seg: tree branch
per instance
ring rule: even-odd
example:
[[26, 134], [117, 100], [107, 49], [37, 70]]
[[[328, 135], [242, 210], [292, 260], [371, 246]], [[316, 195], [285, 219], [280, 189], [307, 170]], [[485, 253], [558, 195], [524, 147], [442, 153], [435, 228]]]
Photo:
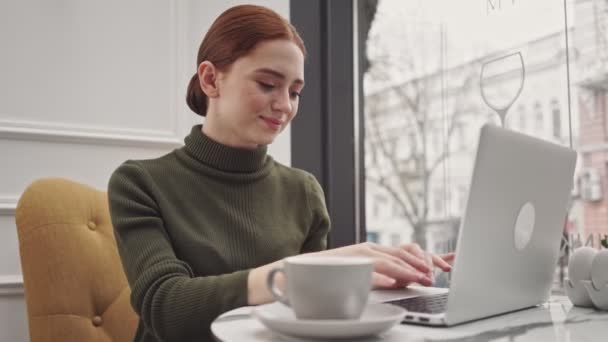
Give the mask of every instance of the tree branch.
[[387, 183], [384, 177], [376, 178], [370, 176], [366, 176], [367, 180], [379, 186], [389, 193], [394, 200], [404, 209], [404, 216], [410, 225], [414, 227], [416, 223], [412, 217], [408, 215], [407, 208], [407, 204], [400, 198], [399, 194], [395, 191], [394, 187]]

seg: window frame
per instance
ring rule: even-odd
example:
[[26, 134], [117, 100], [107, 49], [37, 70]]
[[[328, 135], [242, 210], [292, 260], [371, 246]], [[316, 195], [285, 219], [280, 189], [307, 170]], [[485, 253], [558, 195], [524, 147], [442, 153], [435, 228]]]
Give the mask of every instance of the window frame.
[[363, 125], [358, 124], [363, 121], [363, 96], [361, 87], [363, 74], [359, 59], [363, 54], [358, 50], [361, 32], [368, 32], [358, 28], [359, 2], [348, 0], [290, 0], [290, 20], [299, 32], [306, 44], [308, 55], [305, 62], [305, 75], [306, 85], [300, 105], [299, 114], [292, 123], [291, 140], [292, 166], [309, 171], [317, 178], [325, 192], [326, 203], [332, 222], [332, 228], [328, 240], [328, 248], [334, 248], [365, 241], [365, 199], [363, 158]]

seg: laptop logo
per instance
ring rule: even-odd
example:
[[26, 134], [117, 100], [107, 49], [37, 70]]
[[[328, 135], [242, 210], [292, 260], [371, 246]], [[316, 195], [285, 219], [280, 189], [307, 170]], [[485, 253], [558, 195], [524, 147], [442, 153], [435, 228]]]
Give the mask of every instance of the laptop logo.
[[516, 249], [520, 251], [524, 249], [529, 243], [534, 229], [535, 221], [535, 209], [531, 202], [526, 202], [522, 207], [519, 212], [515, 225], [514, 236], [514, 240]]

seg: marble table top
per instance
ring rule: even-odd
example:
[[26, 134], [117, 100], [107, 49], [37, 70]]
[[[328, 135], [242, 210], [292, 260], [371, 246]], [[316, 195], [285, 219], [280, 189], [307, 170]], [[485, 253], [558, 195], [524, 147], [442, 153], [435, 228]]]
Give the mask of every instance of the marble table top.
[[[360, 342], [381, 342], [422, 341], [428, 342], [439, 341], [459, 342], [464, 341], [559, 341], [608, 341], [608, 312], [573, 306], [566, 296], [556, 294], [546, 303], [537, 307], [447, 328], [427, 327], [404, 324], [399, 324], [381, 336], [377, 336], [356, 340]], [[244, 342], [253, 341], [288, 342], [305, 341], [298, 338], [283, 336], [270, 331], [257, 320], [250, 315], [252, 307], [246, 307], [233, 310], [222, 315], [215, 320], [211, 328], [216, 338], [220, 341], [230, 342], [235, 341]], [[400, 291], [373, 291], [369, 302], [376, 302], [406, 295], [417, 295], [420, 291], [414, 288]], [[434, 291], [424, 288], [422, 292]], [[436, 292], [444, 291], [437, 288]]]

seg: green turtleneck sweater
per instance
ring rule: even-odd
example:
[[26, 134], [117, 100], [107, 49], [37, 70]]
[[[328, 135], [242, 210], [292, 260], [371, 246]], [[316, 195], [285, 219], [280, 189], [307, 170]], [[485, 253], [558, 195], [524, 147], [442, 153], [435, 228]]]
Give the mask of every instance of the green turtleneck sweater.
[[247, 305], [247, 277], [250, 269], [296, 254], [324, 250], [330, 225], [321, 187], [313, 176], [306, 172], [279, 164], [266, 154], [266, 147], [262, 146], [255, 150], [237, 149], [220, 144], [205, 136], [198, 124], [185, 139], [185, 146], [157, 159], [124, 162], [111, 176], [108, 192], [111, 215], [119, 252], [132, 291], [131, 302], [140, 319], [135, 341], [211, 341], [210, 324], [220, 314], [234, 308]]

